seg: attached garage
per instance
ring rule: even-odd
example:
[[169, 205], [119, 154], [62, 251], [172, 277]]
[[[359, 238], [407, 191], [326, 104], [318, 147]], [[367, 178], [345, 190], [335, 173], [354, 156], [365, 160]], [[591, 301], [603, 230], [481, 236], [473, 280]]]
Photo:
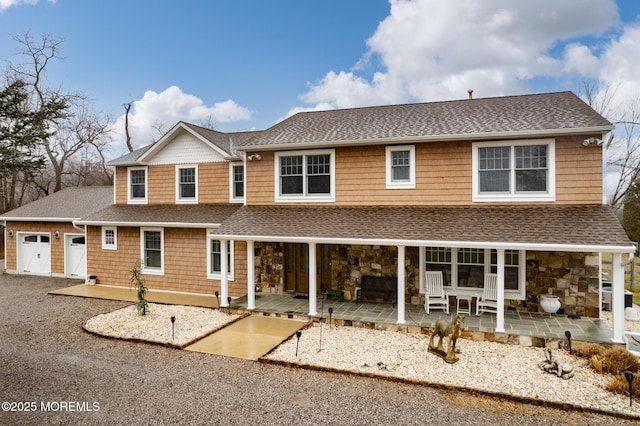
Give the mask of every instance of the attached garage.
[[113, 187], [74, 187], [64, 189], [49, 196], [32, 202], [0, 216], [0, 223], [5, 222], [5, 265], [7, 273], [86, 279], [87, 273], [86, 235], [84, 227], [74, 225], [74, 221], [112, 205], [113, 201]]
[[47, 233], [38, 234], [34, 233], [18, 233], [17, 238], [17, 268], [19, 273], [38, 275], [51, 275], [51, 235]]

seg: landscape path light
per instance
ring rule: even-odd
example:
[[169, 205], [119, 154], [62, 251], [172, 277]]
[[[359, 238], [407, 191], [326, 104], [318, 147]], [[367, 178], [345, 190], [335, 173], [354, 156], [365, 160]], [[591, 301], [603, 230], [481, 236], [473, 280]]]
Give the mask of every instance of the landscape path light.
[[298, 347], [300, 338], [302, 333], [301, 330], [297, 330], [296, 333], [297, 340], [296, 347], [296, 351], [295, 355], [297, 358], [298, 354]]
[[625, 369], [624, 374], [625, 378], [627, 381], [629, 385], [630, 403], [630, 408], [632, 405], [632, 400], [633, 395], [632, 390], [632, 385], [634, 378], [634, 374], [632, 371], [626, 370]]

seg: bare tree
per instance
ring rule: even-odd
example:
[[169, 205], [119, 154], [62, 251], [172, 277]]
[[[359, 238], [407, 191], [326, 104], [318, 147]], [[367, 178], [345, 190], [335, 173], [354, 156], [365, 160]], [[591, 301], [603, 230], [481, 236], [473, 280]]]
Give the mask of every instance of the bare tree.
[[133, 102], [130, 102], [123, 105], [125, 109], [125, 128], [126, 144], [129, 151], [129, 152], [133, 152], [134, 151], [133, 146], [131, 142], [131, 137], [129, 131], [129, 116], [131, 108], [132, 108]]
[[606, 156], [606, 166], [618, 172], [620, 176], [613, 193], [608, 197], [608, 203], [615, 208], [620, 208], [629, 188], [640, 184], [640, 94], [625, 104], [616, 104], [615, 100], [618, 96], [622, 83], [615, 86], [608, 84], [599, 86], [592, 81], [583, 80], [581, 94], [586, 103], [616, 126], [615, 130], [604, 144]]
[[[78, 169], [69, 167], [73, 158], [83, 151], [86, 161], [99, 162], [104, 163], [104, 151], [109, 141], [109, 121], [107, 117], [91, 111], [87, 97], [80, 93], [63, 93], [61, 88], [52, 88], [46, 81], [46, 71], [52, 61], [63, 59], [59, 52], [63, 41], [44, 33], [39, 39], [35, 39], [28, 33], [13, 38], [19, 44], [18, 55], [27, 57], [26, 63], [11, 67], [11, 71], [30, 85], [33, 95], [34, 108], [39, 109], [48, 102], [56, 99], [63, 100], [71, 106], [71, 113], [67, 119], [58, 122], [54, 129], [54, 134], [43, 146], [53, 172], [53, 182], [45, 175], [40, 177], [36, 185], [38, 193], [46, 195], [51, 191], [56, 192], [63, 188], [66, 176], [77, 173]], [[111, 180], [109, 170], [103, 165], [102, 169], [107, 180]], [[53, 188], [45, 187], [50, 184]]]

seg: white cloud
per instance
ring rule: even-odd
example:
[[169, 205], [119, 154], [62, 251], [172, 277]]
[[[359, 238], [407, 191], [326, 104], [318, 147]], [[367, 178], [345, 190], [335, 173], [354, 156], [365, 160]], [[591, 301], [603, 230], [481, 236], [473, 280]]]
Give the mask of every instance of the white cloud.
[[[39, 0], [0, 0], [0, 12], [1, 12], [13, 6], [18, 6], [23, 4], [28, 5], [33, 5], [37, 4]], [[55, 4], [58, 0], [48, 0], [49, 3]]]
[[[206, 106], [200, 98], [184, 93], [178, 86], [172, 86], [159, 93], [148, 90], [141, 99], [134, 101], [129, 116], [129, 130], [134, 147], [138, 148], [152, 142], [157, 139], [179, 121], [185, 121], [197, 124], [209, 123], [213, 124], [217, 123], [251, 120], [251, 111], [239, 105], [232, 100], [216, 103], [212, 106]], [[125, 142], [125, 116], [123, 113], [113, 124], [113, 134], [114, 148], [121, 150]]]
[[474, 89], [476, 96], [480, 97], [529, 92], [528, 80], [537, 77], [556, 77], [567, 71], [580, 71], [580, 66], [591, 65], [598, 62], [589, 50], [576, 44], [567, 49], [563, 58], [552, 51], [558, 44], [585, 35], [598, 36], [619, 23], [615, 0], [541, 0], [534, 2], [514, 2], [510, 0], [461, 0], [453, 2], [444, 2], [440, 0], [390, 0], [391, 14], [382, 21], [367, 43], [369, 49], [356, 64], [355, 70], [365, 67], [369, 58], [378, 57], [384, 69], [368, 80], [352, 72], [330, 71], [301, 97], [306, 103], [325, 103], [337, 108], [376, 104], [465, 98], [468, 89]]

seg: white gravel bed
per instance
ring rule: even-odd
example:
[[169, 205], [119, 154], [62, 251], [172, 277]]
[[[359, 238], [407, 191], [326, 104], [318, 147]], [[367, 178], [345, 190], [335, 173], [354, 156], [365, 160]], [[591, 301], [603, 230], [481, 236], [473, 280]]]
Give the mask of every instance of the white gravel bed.
[[[239, 315], [226, 313], [221, 311], [208, 308], [150, 303], [148, 313], [143, 316], [138, 314], [135, 304], [112, 312], [99, 315], [88, 320], [84, 326], [86, 330], [100, 335], [124, 339], [135, 339], [171, 345], [182, 346], [219, 328], [237, 319]], [[175, 339], [172, 333], [171, 316], [175, 316], [174, 331]]]
[[322, 338], [320, 339], [320, 327], [317, 323], [302, 332], [296, 357], [296, 337], [291, 338], [268, 355], [267, 359], [318, 367], [398, 378], [407, 380], [469, 388], [552, 402], [567, 403], [584, 408], [640, 415], [640, 403], [630, 408], [628, 398], [612, 394], [604, 389], [610, 377], [600, 375], [588, 367], [585, 360], [572, 356], [567, 351], [553, 350], [558, 357], [573, 364], [576, 373], [573, 378], [566, 380], [540, 370], [539, 363], [545, 359], [543, 349], [487, 342], [480, 342], [458, 339], [459, 361], [454, 364], [449, 364], [439, 357], [428, 352], [429, 336], [397, 332], [392, 332], [350, 327], [330, 327], [322, 324]]

